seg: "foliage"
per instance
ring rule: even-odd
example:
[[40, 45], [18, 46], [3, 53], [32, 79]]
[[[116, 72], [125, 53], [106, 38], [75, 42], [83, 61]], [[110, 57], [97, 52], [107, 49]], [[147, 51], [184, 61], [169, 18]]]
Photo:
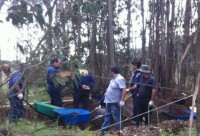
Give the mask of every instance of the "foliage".
[[[170, 130], [163, 130], [160, 132], [160, 136], [184, 136], [189, 135], [189, 129], [187, 128], [186, 128], [182, 129], [182, 130], [178, 132], [174, 132]], [[193, 136], [197, 136], [197, 132], [196, 129], [194, 129], [192, 135]]]
[[94, 134], [87, 129], [83, 130], [81, 130], [75, 127], [72, 127], [62, 128], [62, 126], [58, 126], [57, 122], [53, 122], [48, 124], [45, 122], [39, 121], [41, 122], [34, 121], [36, 122], [25, 121], [27, 120], [21, 120], [23, 121], [16, 123], [18, 124], [8, 124], [4, 122], [1, 123], [1, 126], [5, 128], [9, 128], [7, 129], [13, 133], [11, 134], [18, 135], [31, 135], [40, 136], [44, 136], [48, 135], [49, 136], [62, 135], [79, 136], [95, 136]]
[[49, 96], [45, 87], [43, 86], [44, 87], [32, 86], [29, 88], [28, 96], [29, 95], [28, 101], [31, 103], [31, 102], [40, 101], [44, 101], [42, 102], [46, 101], [49, 101]]
[[[7, 10], [8, 12], [8, 16], [6, 18], [7, 21], [12, 20], [12, 24], [15, 26], [19, 27], [23, 27], [24, 24], [29, 25], [27, 24], [33, 23], [34, 19], [33, 21], [33, 16], [34, 16], [36, 20], [39, 24], [42, 30], [43, 30], [43, 27], [45, 23], [45, 20], [43, 16], [43, 10], [41, 5], [40, 4], [36, 4], [32, 6], [34, 7], [30, 7], [30, 5], [28, 5], [26, 1], [19, 1], [21, 2], [17, 2], [17, 4], [13, 5]], [[30, 9], [32, 10], [29, 10]]]
[[33, 23], [33, 14], [28, 11], [26, 2], [22, 1], [21, 0], [20, 4], [11, 6], [8, 10], [8, 15], [6, 19], [8, 22], [11, 18], [12, 22], [12, 24], [18, 27], [22, 26], [21, 27], [25, 24], [32, 23]]
[[45, 23], [45, 21], [43, 15], [42, 16], [43, 11], [42, 6], [40, 4], [36, 4], [35, 6], [36, 10], [36, 16], [34, 13], [34, 15], [42, 30], [43, 30], [43, 26]]

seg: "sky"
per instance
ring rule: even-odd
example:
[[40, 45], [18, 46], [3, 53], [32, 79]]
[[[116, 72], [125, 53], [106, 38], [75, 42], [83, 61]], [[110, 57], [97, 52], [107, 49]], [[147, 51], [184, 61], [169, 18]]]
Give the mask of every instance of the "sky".
[[1, 55], [0, 53], [1, 60], [15, 60], [16, 58], [16, 52], [14, 48], [16, 47], [17, 38], [19, 34], [19, 30], [12, 25], [11, 22], [6, 22], [5, 17], [7, 15], [1, 12], [0, 13], [0, 20], [4, 21], [2, 22], [4, 23], [0, 23], [0, 47]]

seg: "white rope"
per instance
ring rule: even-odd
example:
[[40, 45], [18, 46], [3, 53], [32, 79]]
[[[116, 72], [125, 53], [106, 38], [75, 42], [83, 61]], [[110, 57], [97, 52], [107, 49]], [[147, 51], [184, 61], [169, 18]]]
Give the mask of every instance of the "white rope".
[[190, 95], [190, 96], [185, 97], [175, 101], [169, 103], [165, 105], [163, 105], [159, 107], [158, 107], [155, 109], [150, 110], [146, 112], [140, 114], [129, 118], [117, 123], [115, 123], [109, 126], [105, 127], [102, 129], [97, 130], [94, 132], [98, 132], [104, 129], [106, 129], [115, 125], [119, 123], [122, 123], [133, 119], [134, 118], [135, 118], [148, 113], [149, 112], [151, 112], [162, 108], [173, 104], [181, 100], [183, 100], [191, 97], [194, 95]]

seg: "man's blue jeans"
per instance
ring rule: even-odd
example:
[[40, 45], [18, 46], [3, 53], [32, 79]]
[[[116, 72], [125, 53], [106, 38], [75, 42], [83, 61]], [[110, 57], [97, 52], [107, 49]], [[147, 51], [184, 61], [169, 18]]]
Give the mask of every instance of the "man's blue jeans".
[[[104, 131], [107, 131], [113, 119], [114, 123], [118, 123], [115, 125], [115, 130], [118, 131], [120, 131], [121, 127], [120, 118], [121, 120], [120, 109], [121, 111], [119, 104], [120, 103], [115, 102], [117, 103], [106, 103], [106, 110], [105, 115], [106, 115], [104, 119], [104, 121], [101, 128], [102, 129], [101, 133], [104, 134]], [[112, 114], [109, 114], [110, 113]]]
[[21, 118], [23, 118], [24, 114], [24, 110], [23, 101], [18, 98], [16, 97], [18, 96], [11, 96], [10, 98], [9, 96], [10, 106], [10, 110], [9, 123], [15, 123]]

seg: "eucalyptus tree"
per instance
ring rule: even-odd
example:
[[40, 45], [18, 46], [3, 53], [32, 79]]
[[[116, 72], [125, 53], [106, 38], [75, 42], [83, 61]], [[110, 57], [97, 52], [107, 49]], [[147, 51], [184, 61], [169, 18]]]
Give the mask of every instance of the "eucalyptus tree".
[[[183, 52], [185, 50], [187, 46], [190, 41], [190, 32], [191, 18], [192, 14], [191, 9], [192, 8], [191, 5], [191, 0], [186, 0], [185, 9], [184, 22], [183, 26], [184, 32], [183, 31], [184, 35], [183, 34], [184, 38], [184, 42], [185, 41], [183, 46], [182, 47]], [[180, 72], [181, 72], [180, 75], [180, 86], [181, 88], [185, 88], [186, 87], [187, 77], [188, 77], [187, 75], [188, 71], [187, 68], [188, 70], [188, 66], [189, 65], [183, 64], [188, 62], [188, 55], [187, 55], [180, 67], [181, 67]]]
[[108, 35], [107, 40], [107, 64], [108, 68], [107, 66], [108, 71], [112, 66], [116, 65], [115, 64], [114, 55], [114, 37], [113, 28], [114, 30], [113, 25], [114, 25], [113, 22], [114, 24], [113, 11], [113, 5], [115, 1], [116, 0], [108, 0], [108, 4], [107, 2], [108, 8], [108, 16], [107, 20], [108, 22], [107, 37]]

